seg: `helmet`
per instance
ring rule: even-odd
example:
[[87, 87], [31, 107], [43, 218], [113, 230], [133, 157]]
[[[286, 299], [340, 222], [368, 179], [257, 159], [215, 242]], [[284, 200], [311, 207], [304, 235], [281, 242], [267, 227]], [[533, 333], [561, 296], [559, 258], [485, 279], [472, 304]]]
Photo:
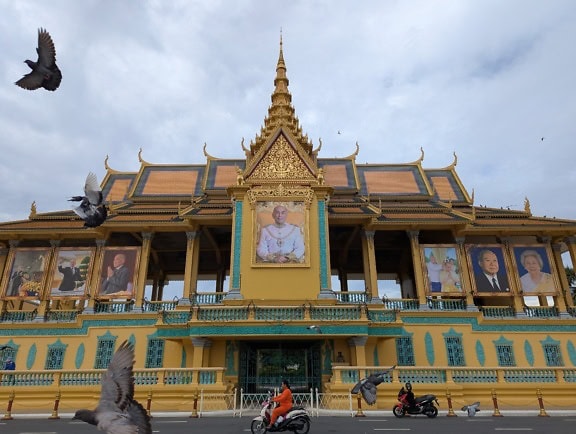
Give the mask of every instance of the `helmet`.
[[410, 382], [406, 382], [405, 385], [406, 390], [410, 391], [412, 388], [412, 386]]

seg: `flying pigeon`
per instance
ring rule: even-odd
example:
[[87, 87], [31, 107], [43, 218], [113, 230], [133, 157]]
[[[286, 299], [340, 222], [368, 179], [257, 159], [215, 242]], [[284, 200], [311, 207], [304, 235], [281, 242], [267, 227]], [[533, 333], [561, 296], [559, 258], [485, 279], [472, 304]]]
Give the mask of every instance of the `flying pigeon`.
[[313, 325], [311, 325], [307, 327], [307, 329], [315, 332], [319, 334], [322, 334], [322, 332], [319, 326]]
[[480, 407], [480, 402], [476, 402], [470, 405], [463, 406], [461, 410], [464, 411], [466, 411], [469, 417], [471, 417], [475, 416], [476, 412], [480, 411], [479, 405]]
[[60, 85], [62, 78], [61, 72], [56, 64], [56, 53], [53, 41], [49, 33], [44, 29], [40, 28], [38, 31], [38, 46], [36, 49], [38, 56], [37, 63], [30, 60], [25, 60], [25, 62], [33, 71], [25, 75], [19, 80], [15, 84], [27, 90], [35, 90], [41, 87], [54, 92]]
[[362, 379], [352, 388], [351, 393], [356, 395], [359, 391], [368, 405], [372, 405], [376, 402], [377, 390], [377, 386], [382, 383], [385, 379], [385, 375], [394, 369], [396, 365], [395, 365], [390, 368], [384, 371], [372, 374], [367, 377]]
[[142, 405], [134, 399], [134, 379], [133, 375], [134, 353], [134, 346], [125, 340], [115, 353], [106, 372], [102, 374], [101, 385], [101, 394], [99, 402], [95, 410], [82, 409], [77, 411], [73, 418], [94, 425], [99, 429], [109, 434], [152, 434], [150, 419]]
[[74, 196], [68, 200], [71, 201], [81, 202], [79, 206], [74, 208], [74, 212], [84, 221], [84, 227], [91, 228], [100, 226], [107, 219], [107, 210], [106, 206], [103, 202], [103, 196], [95, 174], [91, 172], [87, 176], [84, 188], [85, 196]]

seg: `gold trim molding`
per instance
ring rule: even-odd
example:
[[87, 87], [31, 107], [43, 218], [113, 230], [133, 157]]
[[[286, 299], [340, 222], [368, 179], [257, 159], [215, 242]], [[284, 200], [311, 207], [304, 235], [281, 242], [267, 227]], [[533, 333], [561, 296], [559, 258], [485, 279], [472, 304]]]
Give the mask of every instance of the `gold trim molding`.
[[269, 200], [287, 199], [290, 200], [303, 201], [308, 209], [314, 197], [314, 194], [312, 188], [299, 186], [286, 186], [282, 183], [277, 185], [261, 186], [250, 189], [247, 194], [251, 206], [253, 209], [258, 201]]

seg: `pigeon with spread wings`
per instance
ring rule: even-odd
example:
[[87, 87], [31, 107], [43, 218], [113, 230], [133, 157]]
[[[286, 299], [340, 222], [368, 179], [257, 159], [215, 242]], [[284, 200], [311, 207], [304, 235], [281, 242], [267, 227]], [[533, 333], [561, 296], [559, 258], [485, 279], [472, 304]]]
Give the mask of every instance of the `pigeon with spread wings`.
[[377, 390], [377, 386], [383, 382], [388, 373], [394, 369], [396, 365], [384, 371], [374, 373], [365, 378], [361, 379], [353, 388], [351, 391], [352, 394], [356, 394], [360, 392], [362, 396], [368, 405], [372, 405], [376, 402]]
[[62, 79], [62, 75], [56, 63], [56, 52], [54, 44], [50, 35], [45, 29], [40, 28], [38, 31], [38, 46], [36, 49], [38, 56], [37, 61], [25, 60], [25, 63], [29, 66], [32, 71], [24, 76], [14, 84], [28, 90], [35, 90], [41, 87], [47, 90], [54, 91], [59, 87]]
[[468, 405], [463, 406], [461, 409], [462, 411], [466, 411], [469, 417], [473, 417], [479, 410], [480, 412], [480, 402], [475, 402], [475, 403]]
[[108, 212], [106, 206], [103, 201], [103, 196], [95, 174], [91, 172], [87, 176], [84, 188], [85, 196], [75, 196], [68, 200], [71, 201], [81, 202], [79, 206], [73, 209], [74, 211], [84, 222], [85, 227], [93, 228], [101, 225], [106, 220]]
[[99, 402], [95, 410], [82, 409], [77, 411], [73, 418], [86, 422], [109, 434], [151, 434], [152, 432], [149, 416], [143, 406], [134, 399], [134, 379], [133, 375], [134, 353], [134, 346], [125, 340], [115, 353], [106, 372], [102, 375], [101, 384], [101, 394]]

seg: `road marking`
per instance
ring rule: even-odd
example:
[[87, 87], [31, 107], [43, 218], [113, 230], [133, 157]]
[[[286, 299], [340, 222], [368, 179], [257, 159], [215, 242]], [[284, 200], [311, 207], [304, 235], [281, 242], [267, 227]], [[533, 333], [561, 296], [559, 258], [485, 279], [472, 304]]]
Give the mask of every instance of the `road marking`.
[[187, 423], [187, 421], [185, 420], [170, 420], [166, 421], [158, 421], [157, 423], [159, 424], [164, 423], [168, 424], [173, 423]]
[[534, 429], [530, 428], [495, 428], [496, 431], [531, 431]]

